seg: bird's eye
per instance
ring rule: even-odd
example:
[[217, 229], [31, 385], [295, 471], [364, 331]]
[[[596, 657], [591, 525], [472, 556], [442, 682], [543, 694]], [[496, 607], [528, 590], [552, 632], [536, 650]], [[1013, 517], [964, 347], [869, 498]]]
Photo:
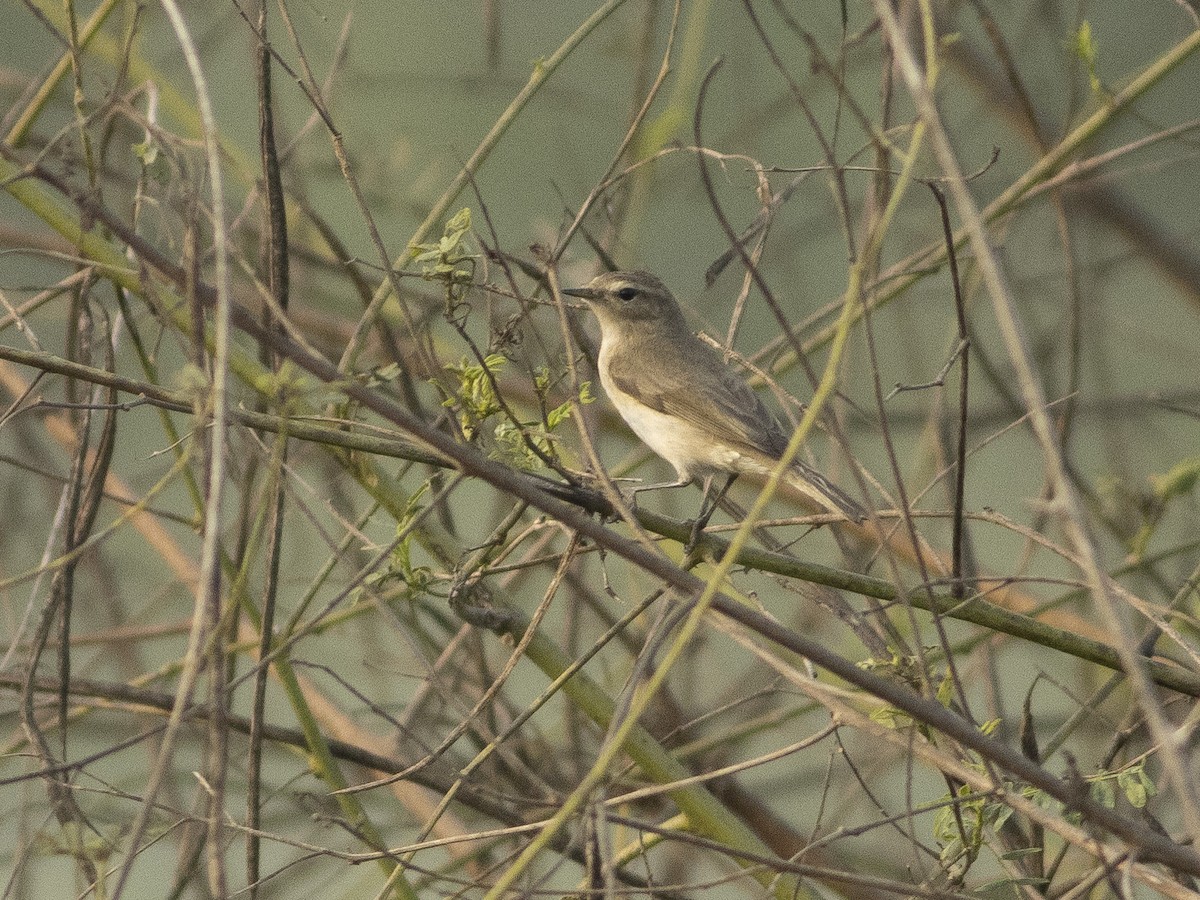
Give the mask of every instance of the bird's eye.
[[616, 291], [616, 296], [623, 301], [629, 301], [635, 298], [639, 293], [638, 288], [627, 286]]

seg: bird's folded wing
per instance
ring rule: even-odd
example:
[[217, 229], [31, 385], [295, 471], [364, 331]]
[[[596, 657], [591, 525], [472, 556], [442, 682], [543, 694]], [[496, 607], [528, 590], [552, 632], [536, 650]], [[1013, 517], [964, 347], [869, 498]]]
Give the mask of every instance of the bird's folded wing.
[[689, 423], [736, 449], [778, 459], [786, 448], [787, 439], [774, 418], [758, 396], [746, 383], [718, 363], [720, 368], [696, 371], [685, 366], [656, 368], [656, 375], [670, 370], [669, 383], [650, 381], [627, 367], [611, 364], [610, 375], [616, 387], [651, 408]]
[[[638, 376], [636, 370], [620, 365], [610, 365], [609, 374], [618, 389], [656, 411], [677, 417], [741, 453], [762, 457], [769, 461], [778, 460], [787, 448], [788, 438], [755, 392], [714, 357], [715, 367], [704, 368], [702, 364], [657, 367], [655, 381]], [[799, 478], [798, 486], [827, 508], [841, 512], [852, 520], [860, 522], [867, 517], [862, 507], [822, 475], [799, 459], [791, 464]]]

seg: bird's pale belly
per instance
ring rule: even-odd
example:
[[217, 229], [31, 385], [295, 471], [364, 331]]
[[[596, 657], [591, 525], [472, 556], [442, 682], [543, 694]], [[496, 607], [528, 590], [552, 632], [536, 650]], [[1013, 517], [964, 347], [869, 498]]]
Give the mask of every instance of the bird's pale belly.
[[764, 472], [768, 470], [759, 461], [715, 440], [712, 436], [682, 419], [660, 412], [641, 403], [602, 378], [607, 393], [623, 419], [644, 443], [673, 466], [681, 478], [702, 478], [714, 472]]

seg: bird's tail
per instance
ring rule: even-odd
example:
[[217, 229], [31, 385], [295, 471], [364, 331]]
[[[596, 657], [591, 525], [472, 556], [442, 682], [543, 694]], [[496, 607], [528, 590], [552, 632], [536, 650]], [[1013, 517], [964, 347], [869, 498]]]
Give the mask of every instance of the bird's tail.
[[789, 483], [815, 501], [832, 512], [841, 513], [853, 522], [862, 523], [867, 517], [865, 510], [844, 492], [816, 470], [801, 461], [794, 462]]

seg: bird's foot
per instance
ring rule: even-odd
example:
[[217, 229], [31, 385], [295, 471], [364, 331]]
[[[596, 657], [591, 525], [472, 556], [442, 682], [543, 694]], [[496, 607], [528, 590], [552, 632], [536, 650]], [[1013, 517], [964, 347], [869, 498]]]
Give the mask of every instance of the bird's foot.
[[690, 522], [690, 530], [688, 539], [683, 548], [683, 552], [686, 558], [695, 554], [708, 521], [697, 518]]
[[637, 495], [640, 488], [636, 487], [630, 488], [624, 486], [628, 484], [640, 484], [644, 479], [628, 477], [611, 478], [611, 485], [617, 493], [617, 498], [611, 498], [620, 502], [614, 502], [612, 511], [605, 521], [610, 523], [619, 521], [623, 518], [622, 506], [632, 514], [636, 514], [638, 508]]
[[685, 553], [690, 556], [696, 549], [703, 533], [716, 509], [737, 477], [736, 473], [729, 473], [723, 487], [713, 493], [713, 476], [709, 475], [704, 482], [704, 490], [700, 513], [691, 523], [690, 534], [688, 541], [684, 548]]
[[699, 516], [687, 523], [689, 527], [689, 537], [683, 548], [685, 556], [690, 556], [696, 552], [699, 547], [714, 510], [710, 508]]

